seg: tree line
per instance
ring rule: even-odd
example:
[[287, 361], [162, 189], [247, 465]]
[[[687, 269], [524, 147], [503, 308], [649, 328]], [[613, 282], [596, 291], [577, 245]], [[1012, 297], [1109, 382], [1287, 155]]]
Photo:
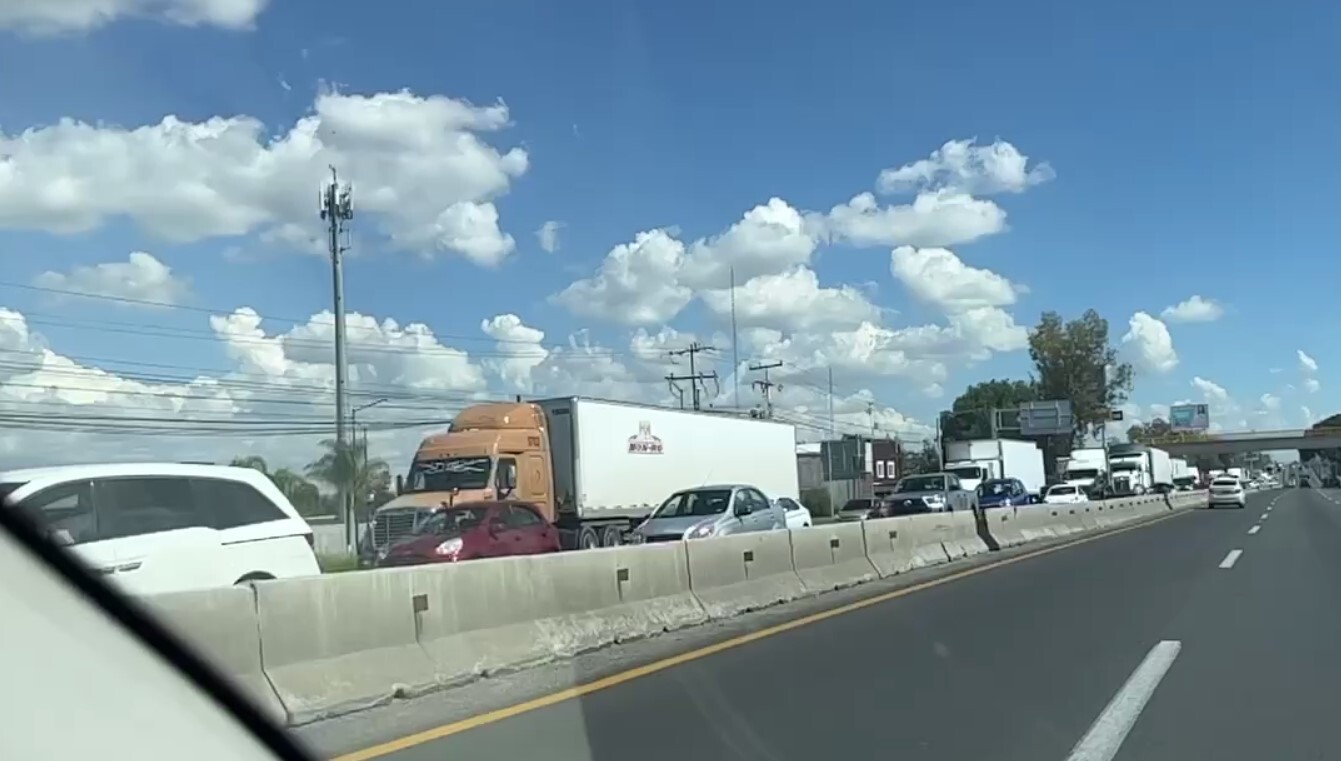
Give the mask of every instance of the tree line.
[[234, 457], [230, 465], [255, 469], [266, 475], [303, 516], [341, 515], [338, 494], [341, 488], [351, 495], [359, 515], [393, 497], [389, 465], [381, 458], [369, 458], [364, 441], [354, 441], [341, 445], [335, 439], [321, 441], [324, 452], [299, 472], [289, 468], [271, 469], [264, 458], [257, 456]]

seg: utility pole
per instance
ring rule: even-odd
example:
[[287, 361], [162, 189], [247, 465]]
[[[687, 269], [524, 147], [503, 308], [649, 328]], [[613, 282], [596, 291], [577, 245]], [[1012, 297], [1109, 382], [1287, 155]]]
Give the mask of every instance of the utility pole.
[[[342, 455], [349, 443], [345, 424], [347, 373], [343, 276], [343, 254], [346, 248], [341, 241], [341, 234], [347, 232], [346, 222], [352, 218], [352, 191], [349, 185], [340, 185], [335, 167], [331, 166], [331, 181], [322, 191], [320, 197], [320, 218], [328, 224], [328, 245], [333, 275], [333, 308], [334, 314], [336, 435], [337, 445]], [[356, 539], [353, 527], [352, 503], [346, 486], [342, 484], [337, 487], [346, 529], [346, 543], [349, 550], [354, 552]]]
[[751, 364], [748, 369], [752, 372], [763, 371], [763, 380], [753, 381], [752, 386], [757, 388], [761, 391], [764, 398], [764, 410], [766, 419], [772, 419], [773, 413], [771, 394], [773, 388], [782, 389], [782, 385], [769, 381], [768, 370], [782, 367], [783, 361], [775, 361], [770, 363]]
[[739, 409], [740, 405], [739, 392], [739, 374], [738, 341], [735, 299], [735, 284], [734, 269], [733, 265], [730, 269], [730, 296], [732, 340], [733, 375], [733, 407]]
[[680, 350], [673, 350], [668, 352], [674, 362], [675, 357], [687, 355], [689, 359], [689, 375], [682, 375], [668, 374], [665, 378], [674, 390], [676, 381], [685, 380], [691, 382], [692, 406], [695, 411], [701, 410], [700, 387], [700, 382], [705, 380], [712, 379], [716, 385], [719, 379], [716, 371], [709, 373], [701, 373], [696, 370], [695, 358], [698, 353], [716, 350], [711, 346], [700, 344], [695, 340], [690, 346]]
[[828, 389], [828, 409], [829, 415], [830, 439], [836, 438], [836, 425], [834, 409], [834, 399], [833, 376], [832, 367], [827, 367]]
[[874, 413], [874, 406], [873, 402], [868, 402], [867, 407], [867, 412], [870, 423], [871, 437], [875, 438], [877, 429], [877, 425]]

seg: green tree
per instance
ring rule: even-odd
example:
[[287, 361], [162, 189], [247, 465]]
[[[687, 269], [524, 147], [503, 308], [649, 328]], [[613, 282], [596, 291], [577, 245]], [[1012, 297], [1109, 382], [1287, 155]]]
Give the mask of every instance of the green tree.
[[942, 415], [941, 428], [943, 437], [948, 440], [962, 440], [990, 438], [993, 431], [992, 420], [993, 410], [1006, 410], [1018, 408], [1023, 403], [1038, 400], [1037, 390], [1033, 381], [994, 379], [971, 385], [953, 402], [949, 414]]
[[269, 475], [269, 469], [267, 463], [263, 457], [254, 456], [242, 456], [236, 457], [229, 463], [233, 467], [238, 467], [249, 468], [260, 471], [262, 473]]
[[899, 477], [918, 474], [938, 472], [941, 467], [940, 455], [934, 442], [928, 439], [924, 439], [920, 450], [913, 447], [901, 447], [901, 456]]
[[1045, 312], [1029, 337], [1030, 356], [1036, 367], [1035, 382], [1040, 400], [1065, 399], [1071, 402], [1074, 419], [1074, 431], [1068, 446], [1073, 446], [1108, 420], [1109, 411], [1125, 402], [1132, 388], [1132, 369], [1130, 364], [1117, 362], [1117, 349], [1109, 345], [1109, 323], [1091, 308], [1079, 318], [1066, 323], [1056, 312]]
[[389, 492], [390, 472], [387, 463], [379, 458], [369, 458], [363, 441], [359, 440], [340, 445], [335, 439], [323, 440], [322, 445], [326, 450], [321, 456], [306, 467], [307, 476], [331, 486], [338, 490], [342, 488], [351, 496], [356, 509], [361, 512], [367, 509], [379, 495]]
[[1134, 424], [1127, 429], [1127, 437], [1129, 441], [1137, 443], [1148, 443], [1172, 434], [1171, 424], [1161, 418], [1156, 418], [1147, 424]]

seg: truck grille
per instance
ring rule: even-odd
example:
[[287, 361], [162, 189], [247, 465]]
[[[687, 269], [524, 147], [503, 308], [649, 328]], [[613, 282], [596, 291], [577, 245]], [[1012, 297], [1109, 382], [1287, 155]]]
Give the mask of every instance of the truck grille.
[[372, 526], [372, 536], [374, 548], [381, 549], [411, 534], [416, 526], [417, 511], [398, 511], [381, 513], [376, 516]]

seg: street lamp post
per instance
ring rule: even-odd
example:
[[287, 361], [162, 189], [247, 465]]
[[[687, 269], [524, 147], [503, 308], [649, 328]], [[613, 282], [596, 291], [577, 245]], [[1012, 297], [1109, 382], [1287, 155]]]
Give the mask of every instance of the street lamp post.
[[[355, 438], [358, 430], [357, 417], [359, 412], [379, 405], [390, 400], [384, 397], [363, 405], [353, 408], [350, 415], [351, 427], [355, 432]], [[346, 536], [347, 546], [350, 552], [356, 552], [357, 532], [352, 523], [346, 527]], [[363, 431], [363, 466], [366, 467], [368, 462], [368, 432], [365, 424]], [[361, 498], [366, 504], [368, 494], [364, 494]]]

